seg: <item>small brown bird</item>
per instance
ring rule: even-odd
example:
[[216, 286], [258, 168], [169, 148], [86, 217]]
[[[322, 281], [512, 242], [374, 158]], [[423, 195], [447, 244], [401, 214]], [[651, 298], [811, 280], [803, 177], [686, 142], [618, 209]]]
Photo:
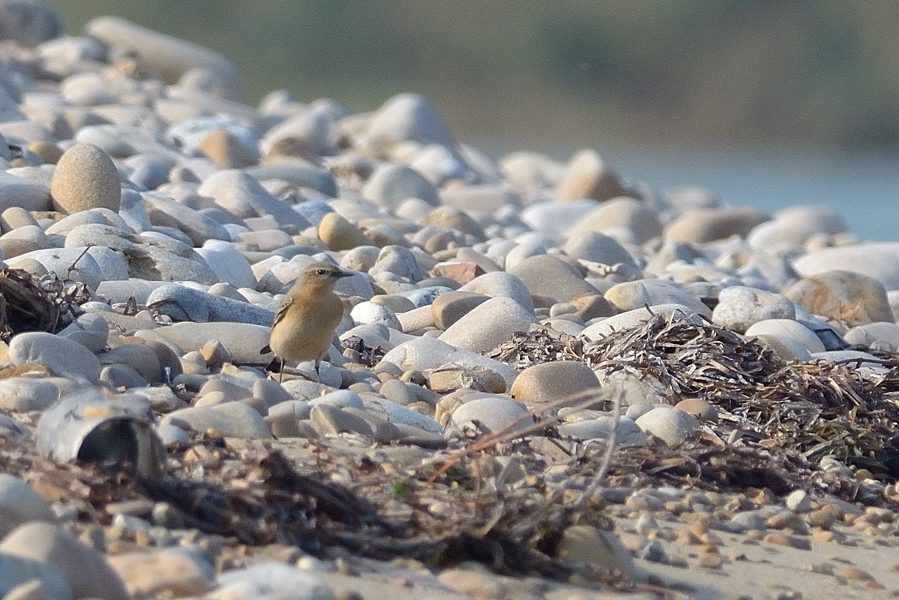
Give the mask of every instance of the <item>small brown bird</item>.
[[336, 328], [340, 322], [344, 311], [343, 303], [333, 290], [338, 279], [353, 275], [327, 262], [316, 262], [307, 266], [279, 304], [273, 323], [269, 345], [262, 349], [261, 353], [272, 352], [275, 356], [270, 368], [279, 360], [282, 377], [285, 360], [300, 361], [314, 360], [316, 375], [321, 361], [331, 345]]

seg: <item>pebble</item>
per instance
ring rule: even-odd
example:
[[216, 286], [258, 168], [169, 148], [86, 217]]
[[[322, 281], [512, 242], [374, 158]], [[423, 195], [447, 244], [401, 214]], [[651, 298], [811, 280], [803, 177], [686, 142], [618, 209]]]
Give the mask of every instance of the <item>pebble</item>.
[[95, 208], [106, 208], [118, 212], [121, 201], [121, 184], [116, 167], [109, 155], [100, 148], [92, 144], [80, 143], [74, 145], [64, 152], [57, 164], [53, 174], [51, 192], [55, 209], [65, 214], [70, 214]]
[[488, 300], [490, 297], [482, 294], [460, 291], [451, 291], [439, 295], [429, 306], [429, 310], [433, 319], [433, 323], [440, 329], [445, 331], [473, 309]]
[[214, 431], [223, 436], [250, 439], [269, 439], [271, 434], [269, 429], [259, 412], [242, 402], [234, 401], [212, 406], [197, 406], [181, 409], [170, 413], [163, 419], [162, 424], [188, 427], [199, 432]]
[[525, 431], [529, 427], [533, 425], [533, 420], [528, 414], [528, 410], [523, 404], [502, 396], [489, 396], [474, 399], [464, 403], [452, 412], [452, 423], [458, 427], [470, 425], [477, 431], [484, 434], [512, 434]]
[[181, 597], [201, 595], [213, 589], [216, 583], [214, 566], [200, 552], [185, 548], [167, 548], [153, 552], [136, 552], [116, 555], [109, 557], [109, 564], [117, 572], [132, 595]]
[[148, 296], [146, 302], [148, 307], [160, 314], [165, 315], [177, 322], [185, 321], [196, 323], [218, 322], [255, 324], [261, 326], [271, 326], [275, 313], [269, 309], [252, 305], [247, 302], [207, 293], [178, 284], [169, 284], [156, 287]]
[[568, 406], [581, 403], [590, 399], [583, 393], [592, 390], [598, 393], [599, 382], [594, 371], [581, 362], [571, 361], [553, 361], [532, 366], [526, 369], [518, 376], [509, 392], [511, 396], [520, 402], [544, 404], [551, 403], [557, 406]]
[[555, 557], [569, 561], [583, 561], [603, 568], [612, 569], [622, 574], [629, 579], [633, 579], [635, 571], [633, 560], [630, 555], [613, 534], [588, 525], [573, 525], [566, 528], [563, 532], [555, 550]]
[[697, 209], [685, 211], [665, 228], [664, 238], [668, 241], [699, 244], [729, 238], [733, 236], [745, 237], [757, 226], [769, 220], [767, 216], [754, 209], [743, 207], [731, 208], [715, 207]]
[[643, 430], [656, 436], [670, 446], [676, 446], [684, 442], [699, 429], [699, 424], [695, 417], [684, 411], [668, 406], [657, 406], [636, 419], [637, 425]]
[[101, 366], [98, 357], [87, 348], [78, 342], [62, 337], [43, 332], [26, 332], [13, 336], [9, 345], [9, 360], [14, 366], [34, 363], [44, 365], [56, 375], [89, 382], [96, 382], [99, 378]]
[[511, 274], [519, 278], [525, 285], [532, 296], [540, 296], [553, 299], [553, 303], [570, 301], [585, 296], [597, 294], [598, 290], [588, 283], [580, 273], [570, 264], [558, 258], [547, 255], [539, 255], [526, 258], [509, 270]]
[[5, 473], [0, 473], [0, 537], [4, 537], [17, 527], [31, 521], [41, 521], [51, 523], [56, 521], [55, 514], [45, 499], [22, 479]]
[[712, 312], [711, 318], [714, 323], [727, 329], [740, 333], [745, 333], [747, 329], [759, 321], [777, 319], [791, 321], [795, 319], [796, 313], [793, 302], [785, 297], [778, 294], [743, 286], [733, 286], [722, 289], [718, 297], [718, 302]]
[[10, 377], [0, 380], [0, 408], [17, 412], [25, 412], [45, 410], [58, 400], [60, 392], [57, 386], [47, 381], [25, 377]]
[[678, 304], [686, 307], [692, 313], [700, 314], [708, 317], [712, 317], [712, 312], [705, 304], [692, 296], [680, 286], [667, 281], [659, 280], [643, 280], [639, 281], [618, 283], [605, 291], [604, 298], [617, 308], [621, 313], [641, 309], [646, 306], [654, 307], [658, 305]]
[[585, 199], [591, 199], [601, 201], [608, 200], [624, 193], [623, 185], [617, 173], [607, 165], [597, 152], [591, 149], [583, 149], [571, 157], [562, 176], [557, 189], [556, 195], [559, 200], [566, 201]]
[[509, 297], [496, 297], [480, 304], [457, 321], [439, 336], [439, 340], [460, 349], [475, 352], [486, 352], [495, 348], [508, 339], [516, 332], [526, 332], [532, 324], [537, 324], [538, 320], [528, 309]]
[[38, 561], [43, 564], [51, 565], [63, 573], [75, 598], [97, 597], [112, 600], [126, 600], [130, 597], [121, 579], [108, 563], [102, 554], [86, 546], [60, 526], [40, 521], [31, 521], [21, 525], [6, 535], [0, 544], [0, 553]]
[[288, 597], [298, 600], [335, 600], [334, 592], [317, 575], [282, 564], [273, 562], [265, 562], [240, 569], [236, 569], [219, 574], [216, 582], [219, 586], [213, 591], [208, 593], [203, 597], [213, 600], [248, 600], [252, 598], [269, 598]]
[[807, 275], [784, 290], [784, 295], [814, 314], [847, 323], [850, 327], [877, 322], [894, 322], [894, 316], [883, 283], [878, 280], [863, 273], [838, 270], [831, 270], [820, 274]]

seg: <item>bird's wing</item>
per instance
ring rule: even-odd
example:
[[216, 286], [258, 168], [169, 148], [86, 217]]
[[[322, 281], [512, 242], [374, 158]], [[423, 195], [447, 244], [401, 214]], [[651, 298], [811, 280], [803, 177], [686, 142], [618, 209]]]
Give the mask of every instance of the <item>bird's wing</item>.
[[290, 296], [284, 296], [279, 303], [275, 317], [273, 322], [273, 326], [280, 322], [283, 319], [294, 300], [294, 298]]

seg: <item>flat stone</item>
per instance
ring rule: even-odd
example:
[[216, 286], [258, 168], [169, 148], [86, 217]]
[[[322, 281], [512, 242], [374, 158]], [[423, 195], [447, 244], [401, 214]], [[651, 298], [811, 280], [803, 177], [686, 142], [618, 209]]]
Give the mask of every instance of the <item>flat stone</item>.
[[201, 323], [183, 322], [151, 330], [140, 330], [134, 334], [148, 341], [159, 341], [177, 347], [179, 356], [194, 350], [200, 350], [209, 342], [213, 340], [219, 341], [232, 357], [233, 361], [238, 364], [269, 364], [272, 355], [261, 355], [258, 351], [269, 343], [270, 327], [246, 323], [223, 322], [219, 323]]
[[225, 210], [241, 219], [271, 215], [282, 227], [290, 225], [299, 231], [310, 225], [298, 212], [292, 210], [289, 204], [274, 197], [254, 178], [243, 170], [225, 169], [216, 172], [205, 178], [197, 190], [198, 194], [212, 199]]
[[426, 278], [427, 274], [419, 264], [414, 254], [407, 248], [395, 245], [390, 245], [381, 249], [375, 264], [369, 269], [368, 273], [377, 280], [383, 278], [390, 280], [406, 280], [413, 283], [418, 282]]
[[646, 279], [619, 283], [606, 290], [604, 298], [623, 312], [636, 310], [646, 306], [677, 304], [688, 307], [691, 313], [701, 314], [708, 317], [712, 316], [712, 310], [706, 305], [691, 295], [680, 285], [669, 281], [653, 279]]
[[95, 313], [87, 313], [80, 316], [56, 334], [76, 342], [84, 346], [94, 353], [99, 352], [106, 348], [108, 338], [110, 329], [109, 323], [101, 316]]
[[635, 268], [639, 267], [632, 255], [622, 247], [620, 243], [610, 236], [594, 231], [575, 231], [568, 238], [562, 248], [568, 256], [607, 265], [613, 265], [621, 263]]
[[581, 334], [589, 340], [597, 340], [611, 333], [641, 326], [654, 315], [660, 315], [667, 318], [671, 315], [686, 316], [693, 324], [702, 324], [701, 320], [692, 308], [681, 304], [661, 304], [650, 306], [648, 311], [645, 307], [624, 312], [601, 320], [587, 327]]
[[623, 575], [629, 580], [633, 579], [635, 572], [634, 564], [630, 554], [613, 534], [589, 525], [571, 525], [564, 530], [555, 550], [555, 557], [566, 561], [577, 562], [585, 562], [601, 568], [614, 570]]
[[402, 93], [389, 99], [375, 111], [366, 131], [367, 144], [375, 146], [402, 141], [414, 141], [424, 145], [433, 144], [450, 148], [455, 147], [455, 141], [446, 123], [433, 104], [421, 95], [410, 93]]
[[63, 572], [54, 566], [35, 560], [0, 553], [0, 590], [4, 591], [4, 599], [11, 600], [69, 600], [73, 598], [72, 590]]
[[294, 600], [335, 600], [335, 594], [327, 584], [314, 574], [289, 565], [269, 561], [257, 563], [248, 567], [226, 571], [217, 576], [217, 589], [204, 596], [210, 600], [231, 600], [257, 598], [290, 598]]
[[178, 229], [186, 234], [197, 247], [201, 246], [208, 240], [219, 240], [230, 241], [231, 237], [227, 229], [219, 222], [193, 208], [166, 197], [158, 193], [145, 193], [142, 194], [148, 217], [153, 225], [170, 227]]
[[[899, 348], [899, 324], [883, 322], [878, 322], [854, 327], [844, 334], [844, 339], [851, 344], [857, 344], [867, 346], [873, 349], [894, 352]], [[822, 345], [821, 352], [824, 349]]]
[[189, 281], [211, 285], [220, 281], [202, 258], [196, 253], [192, 247], [167, 236], [140, 236], [112, 226], [91, 223], [77, 226], [70, 231], [66, 238], [66, 248], [83, 248], [89, 245], [103, 246], [120, 254], [127, 260], [129, 276], [140, 279], [174, 281], [178, 280]]
[[750, 338], [765, 335], [787, 336], [797, 341], [810, 352], [823, 352], [826, 348], [815, 332], [799, 322], [788, 318], [768, 319], [758, 321], [745, 330], [745, 336]]
[[[599, 204], [591, 211], [570, 225], [566, 232], [569, 236], [582, 231], [595, 231], [615, 237], [619, 242], [626, 241], [630, 243], [641, 244], [655, 238], [661, 237], [663, 230], [659, 217], [656, 212], [636, 199], [628, 197], [618, 197]], [[620, 237], [624, 231], [628, 239], [624, 240]]]
[[10, 377], [0, 379], [0, 408], [20, 413], [45, 410], [59, 399], [60, 390], [53, 383], [28, 377]]

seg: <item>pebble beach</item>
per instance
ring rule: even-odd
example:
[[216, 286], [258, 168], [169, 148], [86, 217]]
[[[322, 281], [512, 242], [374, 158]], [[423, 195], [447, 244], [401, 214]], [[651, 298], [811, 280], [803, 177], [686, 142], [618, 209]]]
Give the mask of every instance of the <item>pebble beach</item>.
[[[454, 137], [436, 106], [417, 93], [396, 94], [370, 113], [356, 114], [330, 98], [305, 103], [278, 89], [255, 106], [247, 105], [228, 57], [114, 17], [97, 17], [76, 37], [60, 36], [58, 14], [36, 1], [23, 21], [1, 9], [0, 69], [0, 591], [4, 599], [148, 598], [366, 600], [396, 598], [530, 600], [887, 598], [899, 596], [899, 242], [866, 242], [848, 230], [840, 213], [814, 206], [796, 206], [771, 214], [727, 203], [702, 187], [656, 190], [605, 162], [600, 149], [574, 149], [564, 162], [526, 149], [494, 159]], [[306, 266], [321, 260], [353, 273], [336, 283], [345, 311], [326, 361], [291, 364], [282, 374], [267, 372], [270, 327], [280, 300]]]

